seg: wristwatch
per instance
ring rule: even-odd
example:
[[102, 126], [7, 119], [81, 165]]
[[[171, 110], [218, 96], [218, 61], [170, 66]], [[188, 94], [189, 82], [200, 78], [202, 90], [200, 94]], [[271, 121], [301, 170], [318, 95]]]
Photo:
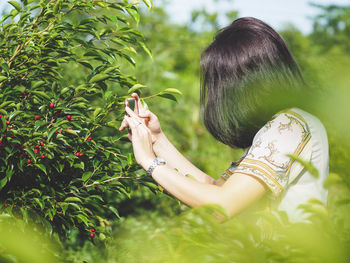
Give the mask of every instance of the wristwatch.
[[156, 166], [161, 165], [165, 165], [166, 163], [167, 162], [163, 159], [159, 157], [158, 157], [156, 158], [155, 158], [150, 166], [147, 171], [147, 175], [150, 176], [152, 175], [152, 173]]

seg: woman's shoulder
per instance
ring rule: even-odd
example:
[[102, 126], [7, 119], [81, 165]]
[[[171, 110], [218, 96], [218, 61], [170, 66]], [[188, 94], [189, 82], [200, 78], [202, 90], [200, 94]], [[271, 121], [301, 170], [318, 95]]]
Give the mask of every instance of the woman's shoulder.
[[302, 113], [295, 108], [291, 108], [279, 112], [274, 115], [255, 135], [250, 149], [256, 147], [256, 144], [260, 144], [261, 141], [270, 142], [281, 147], [285, 146], [292, 145], [306, 139], [311, 136], [310, 126], [310, 122], [304, 118], [304, 114], [299, 114]]
[[[294, 118], [299, 121], [299, 122], [309, 134], [312, 146], [312, 150], [315, 156], [319, 156], [317, 155], [321, 154], [328, 157], [328, 139], [327, 132], [325, 127], [319, 118], [312, 114], [304, 110], [295, 107], [282, 111], [275, 115], [288, 115]], [[322, 158], [325, 159], [326, 157]]]

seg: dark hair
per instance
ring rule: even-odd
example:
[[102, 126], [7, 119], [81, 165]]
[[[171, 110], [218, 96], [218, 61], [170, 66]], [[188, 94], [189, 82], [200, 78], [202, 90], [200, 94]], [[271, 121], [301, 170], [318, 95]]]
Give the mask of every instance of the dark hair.
[[303, 78], [297, 65], [283, 40], [275, 30], [265, 23], [252, 17], [246, 17], [235, 20], [228, 26], [220, 30], [213, 41], [201, 55], [201, 92], [200, 96], [201, 112], [201, 118], [209, 132], [219, 141], [234, 148], [245, 148], [251, 145], [254, 136], [261, 127], [278, 111], [292, 107], [300, 106], [300, 92], [304, 84]]

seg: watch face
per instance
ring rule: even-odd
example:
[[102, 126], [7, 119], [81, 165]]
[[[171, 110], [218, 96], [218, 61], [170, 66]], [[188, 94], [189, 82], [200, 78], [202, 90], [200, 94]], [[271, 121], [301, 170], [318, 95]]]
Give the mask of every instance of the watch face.
[[166, 163], [164, 159], [160, 158], [157, 158], [157, 163], [160, 164], [165, 164]]

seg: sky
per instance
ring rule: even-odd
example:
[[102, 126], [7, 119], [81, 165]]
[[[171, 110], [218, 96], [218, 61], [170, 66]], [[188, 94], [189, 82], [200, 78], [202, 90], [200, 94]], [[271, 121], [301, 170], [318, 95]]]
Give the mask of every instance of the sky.
[[207, 10], [211, 12], [215, 11], [222, 14], [230, 10], [238, 10], [239, 17], [246, 16], [252, 16], [262, 20], [276, 29], [281, 29], [288, 23], [294, 24], [299, 30], [306, 34], [310, 33], [312, 29], [312, 24], [309, 18], [316, 15], [318, 11], [318, 9], [309, 5], [310, 2], [327, 5], [331, 4], [350, 5], [350, 0], [312, 0], [314, 1], [306, 0], [223, 0], [219, 1], [207, 0], [169, 0], [167, 7], [168, 12], [171, 16], [172, 21], [183, 23], [190, 19], [191, 10], [204, 7]]
[[[172, 21], [179, 23], [186, 23], [190, 18], [191, 11], [194, 9], [199, 9], [204, 8], [210, 12], [218, 12], [219, 14], [223, 14], [228, 11], [233, 10], [239, 11], [239, 16], [252, 16], [262, 20], [278, 30], [283, 28], [286, 24], [291, 23], [304, 33], [307, 34], [311, 32], [312, 28], [311, 20], [308, 18], [317, 15], [317, 9], [309, 5], [310, 0], [218, 0], [167, 0], [166, 9], [170, 15]], [[331, 4], [350, 5], [350, 0], [313, 0], [314, 3], [327, 5]], [[7, 0], [0, 0], [0, 12], [7, 4]], [[161, 0], [153, 0], [154, 4], [157, 5]], [[220, 26], [225, 26], [224, 24]]]

